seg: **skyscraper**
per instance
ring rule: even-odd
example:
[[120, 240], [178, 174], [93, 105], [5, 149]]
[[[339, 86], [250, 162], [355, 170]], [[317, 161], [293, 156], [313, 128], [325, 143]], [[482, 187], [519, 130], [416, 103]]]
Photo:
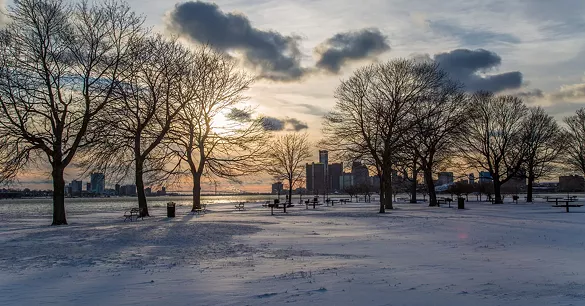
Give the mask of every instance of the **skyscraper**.
[[364, 165], [363, 165], [361, 161], [354, 161], [352, 164], [351, 174], [353, 175], [353, 184], [356, 185], [360, 185], [367, 184], [369, 180], [369, 173], [368, 168]]
[[83, 185], [82, 181], [73, 180], [70, 184], [71, 190], [71, 194], [81, 194]]
[[91, 180], [91, 189], [93, 193], [98, 194], [103, 194], [105, 189], [105, 175], [102, 173], [92, 173], [90, 178]]
[[328, 170], [329, 190], [332, 192], [337, 192], [341, 191], [340, 178], [343, 172], [343, 167], [341, 163], [334, 163], [329, 165]]
[[328, 151], [326, 150], [319, 150], [319, 163], [326, 164], [324, 165], [328, 165]]
[[326, 169], [324, 164], [320, 163], [314, 163], [310, 164], [306, 164], [306, 188], [309, 193], [318, 194], [326, 192], [325, 183], [325, 178]]

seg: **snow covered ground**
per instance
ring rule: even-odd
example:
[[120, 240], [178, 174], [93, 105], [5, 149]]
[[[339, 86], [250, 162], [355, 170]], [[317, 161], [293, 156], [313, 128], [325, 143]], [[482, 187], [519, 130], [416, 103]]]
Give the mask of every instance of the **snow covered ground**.
[[50, 227], [50, 215], [11, 214], [5, 209], [0, 212], [0, 305], [285, 305], [585, 305], [585, 207], [572, 209], [571, 213], [565, 213], [563, 208], [552, 208], [549, 203], [494, 205], [469, 201], [465, 211], [449, 208], [429, 208], [422, 204], [398, 204], [396, 210], [384, 215], [377, 214], [377, 204], [356, 203], [306, 210], [304, 206], [291, 208], [286, 215], [279, 211], [273, 216], [258, 203], [248, 203], [246, 211], [235, 211], [232, 203], [213, 205], [207, 215], [199, 217], [188, 214], [188, 207], [180, 206], [175, 219], [167, 219], [164, 207], [155, 207], [151, 218], [136, 222], [122, 222], [123, 211], [93, 213], [91, 208], [69, 216], [70, 226]]

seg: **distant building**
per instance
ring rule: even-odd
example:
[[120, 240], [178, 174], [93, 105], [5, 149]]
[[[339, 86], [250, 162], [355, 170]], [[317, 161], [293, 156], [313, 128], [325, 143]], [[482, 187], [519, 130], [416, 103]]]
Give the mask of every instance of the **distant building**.
[[479, 172], [479, 182], [482, 183], [488, 183], [492, 182], [492, 177], [490, 173], [486, 171], [481, 171], [483, 172]]
[[326, 171], [325, 168], [325, 164], [319, 163], [313, 163], [311, 164], [306, 164], [306, 186], [308, 193], [318, 194], [327, 192], [325, 186], [326, 179], [325, 175]]
[[340, 190], [343, 191], [349, 187], [353, 186], [353, 175], [350, 173], [343, 173], [340, 177]]
[[453, 172], [439, 172], [438, 175], [437, 185], [441, 185], [450, 184], [454, 182], [454, 179]]
[[326, 165], [328, 165], [328, 151], [324, 150], [320, 150], [319, 153], [319, 163]]
[[91, 180], [91, 191], [96, 194], [103, 194], [105, 190], [105, 175], [102, 173], [92, 173], [90, 178]]
[[91, 192], [91, 183], [89, 182], [87, 183], [86, 184], [86, 190], [87, 192]]
[[82, 193], [82, 189], [83, 185], [82, 181], [73, 180], [70, 184], [71, 190], [71, 194], [77, 195]]
[[470, 173], [468, 176], [469, 183], [471, 184], [475, 184], [475, 177], [473, 173]]
[[367, 184], [368, 182], [369, 176], [369, 172], [367, 167], [360, 161], [354, 161], [352, 164], [351, 174], [353, 175], [353, 183], [354, 185], [358, 185]]
[[115, 193], [116, 195], [120, 195], [120, 186], [119, 184], [115, 184]]
[[125, 185], [120, 187], [120, 195], [123, 196], [136, 196], [137, 192], [137, 188], [136, 185]]
[[145, 195], [150, 196], [152, 193], [152, 188], [148, 187], [149, 188], [145, 188]]
[[282, 193], [283, 189], [283, 183], [281, 182], [275, 182], [277, 183], [273, 183], [272, 186], [271, 193], [274, 194], [278, 194]]
[[559, 181], [558, 190], [564, 192], [578, 192], [585, 191], [585, 180], [583, 176], [573, 175], [569, 175], [571, 176], [561, 176], [559, 177]]
[[333, 163], [328, 166], [328, 170], [329, 190], [331, 192], [338, 192], [342, 190], [340, 184], [340, 178], [343, 173], [343, 165], [340, 163]]

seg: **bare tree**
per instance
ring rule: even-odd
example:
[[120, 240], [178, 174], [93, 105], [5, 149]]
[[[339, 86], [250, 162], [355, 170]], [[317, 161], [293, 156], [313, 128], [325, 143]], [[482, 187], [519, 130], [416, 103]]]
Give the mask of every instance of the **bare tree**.
[[196, 94], [196, 88], [190, 88], [188, 80], [198, 77], [199, 71], [192, 69], [196, 54], [182, 45], [176, 39], [167, 39], [157, 35], [146, 38], [135, 44], [131, 60], [125, 63], [126, 67], [124, 77], [126, 81], [119, 83], [115, 90], [115, 94], [118, 98], [115, 103], [110, 103], [99, 118], [99, 124], [94, 134], [99, 135], [99, 143], [86, 158], [85, 163], [88, 168], [106, 169], [114, 178], [132, 177], [136, 185], [139, 205], [143, 216], [149, 216], [145, 192], [145, 178], [150, 182], [163, 180], [172, 170], [167, 168], [174, 156], [168, 147], [161, 145], [173, 123], [187, 103], [191, 102]]
[[564, 120], [567, 126], [566, 143], [566, 154], [565, 159], [566, 163], [572, 170], [576, 170], [585, 175], [585, 108], [582, 108], [577, 110], [575, 115], [567, 117]]
[[379, 213], [384, 213], [386, 209], [392, 209], [392, 170], [399, 156], [400, 151], [405, 149], [405, 144], [412, 140], [412, 130], [416, 124], [415, 110], [421, 102], [427, 99], [427, 94], [440, 85], [443, 79], [436, 64], [411, 60], [398, 59], [385, 63], [373, 64], [357, 70], [349, 79], [342, 82], [335, 92], [337, 102], [333, 111], [326, 116], [323, 130], [325, 137], [324, 144], [333, 152], [346, 151], [348, 155], [363, 156], [372, 161], [380, 178], [381, 200]]
[[555, 165], [566, 146], [566, 137], [554, 118], [546, 113], [541, 107], [530, 108], [527, 120], [525, 122], [523, 139], [526, 150], [523, 169], [524, 167], [528, 181], [527, 192], [527, 202], [533, 202], [533, 183], [538, 179], [554, 171]]
[[464, 136], [461, 141], [459, 150], [464, 158], [471, 166], [489, 171], [493, 182], [496, 204], [502, 204], [501, 185], [518, 175], [526, 155], [526, 148], [522, 140], [524, 123], [527, 113], [527, 108], [523, 103], [521, 99], [513, 96], [498, 96], [485, 92], [478, 92], [472, 96], [468, 113], [470, 121], [466, 124]]
[[67, 224], [64, 201], [64, 171], [79, 151], [91, 145], [94, 139], [90, 132], [96, 116], [115, 99], [114, 89], [123, 79], [124, 70], [123, 63], [128, 60], [130, 45], [144, 34], [141, 29], [143, 19], [135, 15], [126, 4], [112, 2], [91, 6], [86, 1], [72, 7], [59, 0], [19, 0], [7, 9], [10, 22], [0, 35], [0, 129], [0, 181], [8, 181], [15, 178], [21, 170], [37, 162], [50, 164], [53, 183], [53, 225]]
[[424, 175], [424, 180], [429, 192], [429, 206], [437, 206], [437, 202], [433, 175], [441, 164], [447, 160], [453, 155], [456, 143], [462, 131], [467, 119], [465, 112], [467, 111], [466, 104], [468, 100], [461, 84], [452, 81], [448, 78], [446, 73], [437, 68], [435, 86], [427, 90], [424, 100], [420, 102], [416, 110], [416, 122], [413, 132], [413, 141], [407, 144], [415, 154], [416, 159]]
[[[311, 157], [310, 144], [307, 133], [287, 133], [276, 137], [270, 145], [270, 149], [267, 154], [268, 158], [266, 171], [278, 180], [286, 181], [288, 184], [288, 199], [292, 199], [292, 194], [293, 188], [302, 182], [302, 178], [305, 173], [305, 169], [304, 162]], [[286, 212], [286, 205], [284, 205], [284, 212]]]
[[193, 210], [201, 208], [201, 180], [204, 175], [222, 178], [235, 179], [240, 176], [263, 170], [260, 162], [265, 156], [268, 134], [262, 123], [262, 118], [252, 119], [250, 110], [235, 108], [247, 98], [243, 94], [249, 87], [253, 80], [250, 76], [238, 69], [236, 63], [225, 55], [216, 52], [206, 47], [202, 47], [195, 58], [192, 69], [197, 71], [193, 79], [188, 79], [184, 86], [193, 90], [192, 100], [188, 102], [180, 112], [172, 126], [168, 139], [171, 147], [178, 157], [180, 162], [186, 166], [185, 172], [192, 178], [193, 187]]

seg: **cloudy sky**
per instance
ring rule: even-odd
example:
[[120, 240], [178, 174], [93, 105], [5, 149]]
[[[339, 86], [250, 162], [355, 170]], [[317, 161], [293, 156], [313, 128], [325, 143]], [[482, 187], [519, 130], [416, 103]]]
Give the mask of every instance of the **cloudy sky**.
[[259, 111], [282, 121], [288, 129], [299, 128], [286, 122], [285, 116], [305, 124], [313, 138], [318, 139], [321, 116], [335, 104], [332, 94], [340, 79], [346, 77], [357, 67], [372, 61], [403, 57], [427, 57], [436, 61], [471, 90], [482, 89], [505, 93], [515, 93], [525, 97], [528, 103], [546, 106], [550, 113], [560, 118], [571, 113], [585, 102], [585, 0], [457, 0], [451, 1], [429, 0], [277, 0], [226, 0], [210, 2], [131, 1], [132, 6], [147, 16], [147, 23], [157, 31], [178, 35], [192, 43], [208, 43], [237, 56], [247, 68], [253, 71], [261, 78], [250, 92], [251, 102], [259, 106]]
[[529, 104], [542, 105], [558, 119], [568, 115], [585, 104], [585, 0], [450, 0], [227, 0], [208, 2], [186, 2], [143, 0], [129, 0], [130, 5], [138, 12], [146, 15], [146, 23], [156, 31], [176, 35], [191, 43], [208, 43], [239, 58], [244, 66], [260, 78], [249, 92], [251, 102], [263, 114], [269, 116], [286, 130], [307, 130], [315, 141], [320, 137], [321, 116], [334, 106], [333, 92], [340, 80], [348, 76], [356, 67], [378, 60], [386, 60], [399, 57], [425, 57], [436, 61], [471, 90], [484, 89], [504, 93], [513, 93], [523, 96]]

